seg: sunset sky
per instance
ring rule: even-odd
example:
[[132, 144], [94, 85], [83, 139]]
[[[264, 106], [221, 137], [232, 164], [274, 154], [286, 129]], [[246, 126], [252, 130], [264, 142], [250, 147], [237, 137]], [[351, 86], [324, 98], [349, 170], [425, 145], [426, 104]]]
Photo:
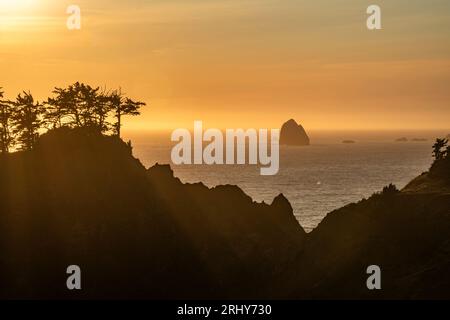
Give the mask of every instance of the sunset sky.
[[[148, 102], [149, 107], [140, 118], [129, 120], [126, 129], [145, 130], [174, 129], [180, 127], [192, 127], [194, 120], [203, 120], [207, 127], [277, 127], [290, 118], [296, 119], [309, 129], [450, 129], [450, 0], [347, 1], [329, 0], [127, 0], [0, 0], [0, 85], [11, 99], [22, 89], [30, 90], [39, 99], [46, 98], [54, 86], [63, 86], [76, 81], [113, 88], [121, 86], [130, 97]], [[71, 4], [80, 5], [82, 12], [82, 30], [70, 32], [66, 27], [66, 8]], [[382, 30], [370, 31], [366, 28], [366, 8], [371, 4], [378, 4], [382, 10]]]

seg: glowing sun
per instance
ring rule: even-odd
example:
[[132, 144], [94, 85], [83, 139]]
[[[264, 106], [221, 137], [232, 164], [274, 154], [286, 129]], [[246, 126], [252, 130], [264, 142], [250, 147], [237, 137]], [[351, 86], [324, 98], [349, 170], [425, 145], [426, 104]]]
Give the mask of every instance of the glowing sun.
[[0, 0], [0, 10], [4, 12], [11, 11], [16, 11], [20, 9], [26, 8], [31, 6], [34, 1], [35, 0]]

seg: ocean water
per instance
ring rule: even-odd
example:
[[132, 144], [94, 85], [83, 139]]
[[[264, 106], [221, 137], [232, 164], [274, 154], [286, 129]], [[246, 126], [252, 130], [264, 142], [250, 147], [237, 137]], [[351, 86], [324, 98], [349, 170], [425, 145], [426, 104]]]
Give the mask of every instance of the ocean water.
[[[312, 139], [312, 145], [305, 147], [280, 147], [280, 169], [278, 174], [273, 176], [260, 176], [259, 166], [217, 165], [172, 165], [175, 175], [185, 182], [201, 182], [210, 187], [226, 184], [238, 185], [256, 201], [270, 203], [277, 194], [283, 193], [291, 203], [295, 215], [302, 227], [308, 232], [317, 226], [328, 212], [371, 195], [390, 183], [394, 183], [398, 188], [402, 188], [412, 179], [429, 168], [432, 161], [431, 150], [435, 134], [428, 134], [427, 141], [417, 142], [395, 142], [395, 137], [370, 135], [358, 137], [355, 144], [343, 144], [346, 135], [339, 136], [322, 134]], [[157, 141], [141, 137], [133, 140], [134, 154], [147, 167], [160, 163], [170, 163], [170, 152], [174, 143], [164, 139]]]

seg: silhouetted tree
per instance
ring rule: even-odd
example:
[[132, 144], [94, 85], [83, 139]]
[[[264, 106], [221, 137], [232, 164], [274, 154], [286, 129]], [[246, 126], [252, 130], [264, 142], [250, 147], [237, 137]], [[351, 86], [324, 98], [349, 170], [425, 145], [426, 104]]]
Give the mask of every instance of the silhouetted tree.
[[32, 150], [39, 135], [38, 131], [41, 128], [43, 111], [42, 105], [35, 101], [31, 93], [23, 91], [23, 97], [20, 93], [14, 102], [15, 110], [13, 115], [14, 131], [13, 131], [17, 136], [17, 141], [20, 145], [21, 149], [28, 150]]
[[110, 95], [105, 89], [98, 94], [96, 98], [94, 111], [96, 119], [96, 125], [101, 132], [107, 132], [110, 128], [110, 124], [107, 120], [109, 114], [112, 109], [112, 105]]
[[77, 82], [65, 88], [55, 88], [53, 92], [56, 96], [48, 99], [47, 103], [48, 107], [45, 116], [46, 122], [51, 124], [55, 127], [59, 127], [65, 125], [72, 127], [88, 127], [95, 128], [103, 132], [107, 132], [108, 128], [107, 118], [110, 108], [109, 95], [99, 92], [99, 87], [94, 88], [83, 83]]
[[66, 89], [58, 88], [56, 87], [53, 92], [56, 96], [53, 98], [49, 98], [45, 103], [46, 108], [44, 118], [46, 124], [51, 126], [54, 128], [60, 127], [63, 125], [79, 125], [81, 124], [77, 110], [76, 105], [74, 90], [70, 87]]
[[78, 82], [74, 84], [76, 107], [80, 116], [81, 122], [81, 126], [86, 127], [93, 127], [97, 126], [96, 116], [96, 112], [98, 93], [99, 88], [93, 88], [90, 86]]
[[434, 157], [436, 161], [442, 160], [445, 157], [446, 151], [441, 150], [446, 147], [448, 142], [448, 140], [444, 138], [442, 139], [440, 139], [438, 138], [432, 148], [433, 148], [433, 157]]
[[12, 125], [13, 127], [13, 119], [14, 105], [9, 101], [2, 100], [3, 96], [3, 92], [0, 87], [0, 154], [4, 154], [8, 153], [14, 142], [13, 130]]
[[111, 109], [113, 110], [116, 121], [114, 124], [114, 133], [120, 137], [121, 133], [122, 120], [122, 116], [130, 115], [131, 116], [136, 116], [140, 114], [140, 108], [146, 105], [146, 103], [137, 101], [133, 101], [132, 99], [125, 97], [122, 93], [120, 89], [115, 91], [110, 95]]
[[[42, 104], [35, 102], [31, 93], [24, 92], [18, 95], [15, 102], [1, 100], [3, 93], [0, 89], [0, 152], [7, 153], [15, 141], [21, 149], [32, 149], [41, 129], [45, 128], [50, 129], [66, 126], [73, 128], [78, 127], [86, 127], [106, 133], [112, 130], [114, 134], [120, 137], [122, 122], [122, 116], [135, 116], [140, 114], [140, 107], [147, 105], [143, 102], [136, 101], [124, 96], [120, 90], [109, 92], [105, 89], [101, 90], [97, 87], [93, 87], [83, 83], [77, 82], [64, 88], [54, 87], [53, 96], [49, 98]], [[109, 122], [113, 118], [115, 119], [114, 123]]]

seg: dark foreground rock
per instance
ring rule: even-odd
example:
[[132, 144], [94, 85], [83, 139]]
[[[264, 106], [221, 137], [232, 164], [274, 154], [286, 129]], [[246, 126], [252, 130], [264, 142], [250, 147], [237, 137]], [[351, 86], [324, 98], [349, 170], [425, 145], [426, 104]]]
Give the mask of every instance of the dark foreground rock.
[[[146, 298], [150, 299], [181, 298], [450, 298], [450, 195], [443, 192], [399, 192], [392, 188], [356, 204], [352, 204], [330, 213], [312, 233], [306, 234], [295, 218], [289, 203], [283, 195], [276, 197], [272, 204], [256, 203], [236, 186], [221, 186], [210, 189], [201, 184], [183, 184], [175, 177], [169, 166], [157, 165], [147, 170], [132, 156], [130, 147], [119, 139], [81, 130], [60, 129], [42, 136], [36, 150], [9, 155], [0, 159], [0, 298]], [[366, 267], [372, 264], [380, 265], [382, 272], [382, 291], [369, 291], [366, 287]], [[66, 290], [66, 267], [73, 264], [81, 266], [83, 291]], [[428, 178], [444, 185], [450, 185], [447, 175], [449, 164], [448, 160], [433, 165]]]
[[[155, 166], [147, 171], [131, 154], [130, 148], [118, 138], [106, 137], [88, 131], [63, 129], [42, 136], [34, 151], [16, 153], [0, 159], [0, 253], [0, 298], [190, 298], [263, 297], [278, 293], [272, 291], [273, 279], [285, 272], [301, 252], [306, 234], [294, 217], [290, 203], [280, 194], [271, 205], [256, 203], [236, 186], [225, 186], [209, 189], [202, 184], [183, 184], [175, 178], [169, 166]], [[83, 291], [71, 292], [66, 289], [66, 267], [73, 264], [79, 265], [83, 272]]]

